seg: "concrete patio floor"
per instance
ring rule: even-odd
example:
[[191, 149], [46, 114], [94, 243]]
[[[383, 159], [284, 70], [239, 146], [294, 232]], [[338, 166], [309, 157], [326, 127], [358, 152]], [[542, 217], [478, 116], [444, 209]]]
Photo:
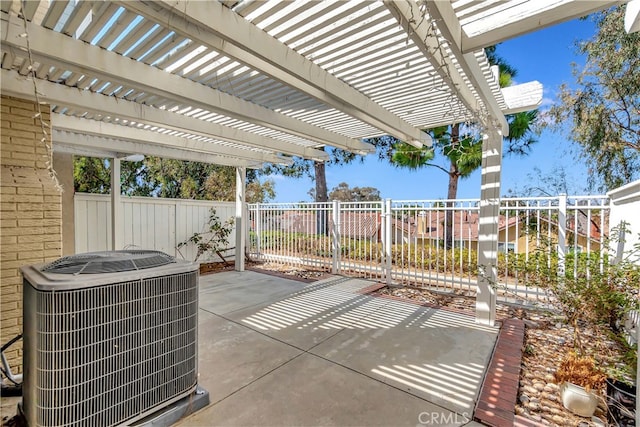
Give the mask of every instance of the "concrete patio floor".
[[310, 284], [250, 271], [217, 273], [200, 277], [199, 357], [200, 385], [210, 392], [212, 404], [176, 424], [182, 426], [225, 426], [336, 425], [340, 426], [389, 425], [480, 425], [471, 421], [474, 407], [499, 329], [476, 325], [473, 317], [447, 311], [423, 307], [410, 303], [364, 295], [358, 292], [375, 283], [369, 281], [335, 276]]

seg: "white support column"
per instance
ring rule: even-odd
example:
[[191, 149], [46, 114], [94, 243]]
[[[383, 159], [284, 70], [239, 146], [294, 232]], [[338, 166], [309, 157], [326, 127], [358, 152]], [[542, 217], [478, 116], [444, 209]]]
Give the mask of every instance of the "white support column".
[[235, 270], [240, 272], [245, 270], [245, 260], [246, 226], [246, 205], [245, 201], [246, 179], [246, 167], [236, 167], [236, 214], [235, 219], [236, 231], [235, 254]]
[[391, 199], [386, 199], [383, 206], [384, 220], [385, 227], [384, 228], [384, 241], [383, 246], [385, 255], [384, 259], [385, 265], [385, 278], [387, 286], [391, 285], [392, 279], [392, 218], [391, 207], [392, 203]]
[[494, 325], [496, 313], [497, 258], [499, 209], [500, 205], [500, 189], [502, 146], [502, 133], [496, 129], [489, 129], [483, 140], [482, 171], [479, 228], [478, 257], [478, 265], [479, 269], [476, 302], [476, 322], [481, 324]]
[[338, 274], [340, 267], [340, 201], [334, 199], [332, 207], [332, 227], [331, 231], [332, 251], [332, 274]]
[[564, 278], [566, 269], [565, 261], [566, 253], [566, 240], [567, 218], [567, 194], [560, 194], [558, 200], [559, 204], [558, 213], [558, 240], [557, 244], [558, 260], [557, 274], [560, 278]]
[[122, 215], [121, 192], [120, 178], [121, 176], [121, 160], [116, 157], [111, 159], [111, 229], [112, 233], [111, 250], [119, 250], [123, 249], [123, 228]]

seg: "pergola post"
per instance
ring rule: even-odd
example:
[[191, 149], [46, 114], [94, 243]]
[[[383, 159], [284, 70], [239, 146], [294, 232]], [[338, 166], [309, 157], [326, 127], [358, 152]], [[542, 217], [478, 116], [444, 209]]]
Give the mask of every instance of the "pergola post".
[[245, 211], [246, 169], [245, 167], [236, 167], [236, 206], [235, 223], [236, 227], [235, 246], [235, 270], [240, 272], [245, 270], [245, 252], [246, 236]]
[[496, 313], [497, 260], [498, 236], [498, 228], [500, 201], [500, 180], [502, 149], [502, 133], [497, 129], [489, 129], [483, 137], [483, 145], [479, 229], [478, 252], [478, 278], [476, 302], [476, 322], [481, 324], [494, 325]]
[[121, 160], [114, 156], [111, 160], [111, 232], [112, 236], [111, 247], [112, 250], [118, 250], [123, 248], [123, 231], [122, 216], [121, 193], [120, 176], [121, 178]]

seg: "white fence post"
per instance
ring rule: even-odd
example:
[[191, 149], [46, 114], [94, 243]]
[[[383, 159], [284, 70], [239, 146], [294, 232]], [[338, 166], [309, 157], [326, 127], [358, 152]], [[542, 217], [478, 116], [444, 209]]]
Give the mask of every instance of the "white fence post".
[[340, 267], [340, 201], [334, 199], [332, 209], [332, 219], [333, 225], [331, 234], [332, 238], [332, 274], [338, 274]]
[[383, 200], [380, 207], [380, 242], [382, 246], [382, 252], [381, 263], [383, 275], [388, 286], [389, 283], [387, 267], [387, 257], [386, 253], [387, 243], [386, 235], [387, 237], [386, 206], [386, 200]]
[[257, 258], [260, 259], [261, 253], [261, 243], [262, 225], [261, 220], [262, 222], [261, 208], [260, 203], [255, 203], [255, 212], [254, 216], [255, 226], [255, 242], [256, 248]]
[[245, 270], [245, 248], [247, 227], [246, 218], [246, 202], [245, 198], [246, 192], [246, 167], [236, 167], [236, 213], [235, 220], [236, 226], [235, 259], [235, 270], [241, 272]]
[[392, 279], [392, 207], [392, 203], [391, 199], [386, 199], [383, 208], [383, 216], [385, 227], [384, 226], [383, 246], [385, 253], [384, 262], [385, 268], [385, 278], [387, 286], [391, 285]]
[[120, 182], [121, 176], [121, 160], [115, 157], [110, 159], [111, 163], [111, 229], [112, 233], [111, 240], [111, 250], [123, 250], [123, 228], [121, 192], [121, 186]]
[[[559, 277], [564, 278], [566, 269], [565, 257], [566, 255], [566, 243], [567, 209], [567, 194], [560, 194], [558, 200], [559, 204], [558, 211], [558, 241], [557, 245], [558, 259], [558, 264], [557, 273]], [[574, 232], [577, 232], [577, 222], [576, 224]]]

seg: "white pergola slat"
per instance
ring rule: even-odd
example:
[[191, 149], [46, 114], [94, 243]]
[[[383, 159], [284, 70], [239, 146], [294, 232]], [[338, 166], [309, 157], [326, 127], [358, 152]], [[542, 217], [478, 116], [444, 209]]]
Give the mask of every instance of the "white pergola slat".
[[624, 25], [626, 33], [632, 33], [640, 31], [640, 0], [631, 0], [627, 5], [627, 9], [625, 14]]
[[[168, 22], [172, 30], [201, 44], [214, 49], [251, 67], [268, 76], [302, 92], [353, 117], [417, 146], [431, 142], [430, 136], [384, 109], [364, 95], [274, 38], [268, 37], [261, 30], [219, 3], [211, 1], [204, 2], [161, 0], [155, 3], [123, 2], [123, 6], [153, 20]], [[160, 4], [166, 8], [159, 11]]]
[[[437, 22], [438, 28], [448, 42], [447, 46], [452, 52], [454, 57], [458, 59], [458, 63], [466, 75], [471, 81], [472, 86], [478, 90], [483, 103], [490, 117], [499, 123], [503, 136], [508, 136], [509, 130], [506, 120], [496, 99], [496, 95], [493, 91], [496, 89], [497, 83], [496, 78], [489, 71], [489, 75], [483, 74], [483, 70], [479, 67], [479, 62], [483, 60], [484, 53], [480, 52], [463, 53], [460, 42], [455, 38], [460, 32], [460, 27], [459, 23], [455, 17], [454, 12], [449, 2], [431, 2], [427, 4], [427, 9], [429, 13]], [[493, 83], [493, 87], [490, 87], [489, 82]]]
[[[351, 151], [367, 153], [372, 151], [372, 147], [357, 140], [341, 136], [329, 131], [286, 116], [211, 88], [203, 86], [136, 61], [132, 61], [118, 54], [100, 49], [96, 47], [75, 41], [71, 38], [55, 32], [51, 33], [41, 27], [29, 24], [26, 32], [31, 35], [30, 44], [32, 57], [40, 62], [51, 63], [63, 69], [73, 69], [107, 81], [116, 81], [120, 84], [132, 86], [147, 94], [159, 94], [163, 97], [177, 101], [183, 105], [197, 106], [243, 120], [267, 126], [324, 144], [328, 144]], [[19, 18], [3, 14], [2, 19], [4, 30], [2, 40], [5, 47], [10, 51], [24, 51], [27, 47], [25, 38], [19, 36], [25, 32]], [[144, 103], [144, 98], [139, 99], [135, 102]]]
[[163, 147], [151, 145], [144, 142], [125, 140], [66, 131], [57, 129], [53, 131], [52, 138], [54, 142], [54, 151], [59, 152], [97, 157], [118, 157], [124, 154], [129, 155], [144, 152], [148, 155], [172, 159], [207, 163], [237, 167], [258, 168], [262, 167], [263, 162], [252, 162], [236, 158], [169, 147]]
[[[237, 144], [279, 152], [287, 155], [315, 159], [319, 161], [328, 160], [328, 156], [326, 152], [309, 147], [277, 140], [252, 133], [189, 117], [185, 115], [179, 115], [160, 109], [86, 91], [81, 91], [57, 84], [44, 81], [39, 83], [40, 100], [55, 105], [63, 105], [85, 113], [90, 111], [120, 118], [123, 124], [128, 122], [141, 123], [210, 138]], [[3, 93], [28, 99], [34, 99], [32, 82], [21, 76], [17, 76], [3, 69], [0, 81]]]
[[513, 114], [531, 110], [531, 105], [539, 105], [543, 96], [543, 86], [538, 82], [530, 82], [524, 84], [503, 88], [502, 93], [508, 107], [502, 111], [505, 114]]
[[105, 2], [97, 6], [94, 2], [94, 6], [92, 12], [94, 18], [92, 21], [93, 25], [88, 27], [80, 34], [79, 39], [89, 43], [97, 36], [100, 31], [117, 11], [119, 7], [109, 2]]
[[[321, 161], [328, 159], [323, 146], [331, 146], [366, 155], [374, 149], [364, 139], [390, 134], [415, 145], [429, 141], [424, 129], [461, 122], [478, 122], [484, 134], [480, 252], [481, 268], [496, 262], [495, 227], [499, 197], [502, 136], [508, 131], [504, 115], [536, 108], [542, 100], [542, 86], [535, 81], [508, 88], [500, 88], [482, 49], [509, 38], [622, 2], [606, 0], [443, 0], [433, 1], [347, 0], [304, 1], [256, 0], [189, 1], [185, 0], [76, 2], [3, 0], [0, 4], [2, 93], [32, 99], [37, 89], [41, 101], [51, 103], [54, 143], [61, 150], [115, 155], [137, 151], [144, 154], [236, 165], [240, 183], [248, 169], [267, 161], [287, 162], [290, 155]], [[490, 287], [492, 270], [487, 268], [479, 280], [477, 313], [479, 322], [492, 323], [495, 316], [495, 296]], [[633, 0], [628, 27], [638, 27], [638, 0]], [[242, 223], [243, 188], [238, 188], [238, 225]]]
[[205, 140], [176, 136], [164, 132], [125, 126], [109, 123], [72, 117], [65, 115], [55, 115], [52, 119], [52, 125], [55, 129], [88, 135], [103, 136], [109, 138], [171, 148], [173, 147], [213, 155], [218, 155], [250, 161], [257, 163], [261, 162], [278, 163], [287, 163], [286, 159], [280, 158], [267, 151], [261, 151], [245, 149], [221, 145], [215, 145]]
[[[334, 73], [382, 107], [387, 109], [416, 128], [423, 128], [438, 123], [469, 119], [470, 115], [459, 117], [443, 114], [441, 104], [450, 102], [433, 88], [441, 84], [428, 74], [435, 71], [416, 47], [402, 37], [407, 31], [399, 25], [392, 25], [394, 19], [381, 3], [352, 1], [344, 3], [318, 3], [311, 7], [298, 3], [287, 6], [285, 15], [279, 16], [277, 25], [270, 24], [263, 27], [288, 42], [306, 58]], [[219, 53], [203, 47], [193, 40], [176, 34], [144, 58], [153, 57], [177, 75], [196, 78], [252, 101], [257, 101], [284, 114], [323, 128], [329, 127], [352, 139], [376, 136], [386, 133], [367, 126], [347, 113], [330, 108], [305, 95]], [[158, 30], [163, 22], [150, 23], [129, 10], [109, 2], [94, 5], [90, 24], [84, 26], [79, 38], [88, 43], [94, 40], [107, 50], [112, 43], [117, 51], [125, 40], [132, 40], [137, 28], [156, 28], [156, 32], [169, 33], [168, 29]], [[73, 72], [67, 77], [63, 66], [58, 66], [54, 72], [45, 77], [63, 79], [65, 84], [91, 90], [113, 91], [115, 96], [157, 107], [163, 102], [169, 105], [181, 105], [182, 101], [152, 94], [148, 88], [141, 88], [133, 84], [119, 84], [100, 77], [96, 83], [94, 75]], [[174, 67], [180, 60], [182, 52], [187, 53], [200, 50], [202, 55], [211, 55], [221, 65], [211, 68], [206, 60], [188, 73], [182, 72], [180, 66]], [[235, 6], [240, 13], [251, 12], [247, 17], [260, 24], [282, 8], [270, 3], [254, 7], [241, 2]], [[243, 127], [253, 120], [225, 121], [226, 126]], [[380, 26], [396, 36], [392, 39], [383, 37], [377, 39]], [[353, 73], [356, 64], [350, 57], [357, 52], [358, 63], [371, 64]], [[116, 43], [119, 34], [134, 21], [136, 26]], [[388, 59], [390, 54], [397, 55], [396, 69]], [[371, 68], [376, 57], [383, 60], [378, 68]], [[315, 139], [315, 143], [332, 145], [332, 141]], [[350, 39], [367, 41], [363, 46], [352, 43]], [[412, 56], [397, 56], [403, 51], [413, 52]], [[487, 64], [481, 64], [482, 74], [487, 75]], [[499, 96], [501, 92], [492, 86], [493, 95]], [[147, 42], [143, 39], [134, 51]], [[291, 141], [292, 136], [278, 135]], [[412, 86], [416, 87], [414, 92], [405, 89]], [[504, 101], [499, 101], [500, 108], [505, 108]], [[411, 86], [407, 84], [407, 79], [414, 80]], [[175, 46], [174, 50], [168, 50], [166, 46]], [[340, 69], [340, 63], [349, 67]], [[110, 20], [114, 21], [106, 32]], [[384, 44], [385, 50], [379, 46], [379, 42]], [[81, 16], [72, 11], [71, 16]], [[203, 79], [202, 73], [211, 77]], [[275, 108], [279, 102], [283, 107]]]
[[[480, 77], [481, 71], [475, 57], [457, 55], [457, 65], [461, 65], [466, 74], [461, 73], [452, 60], [458, 48], [454, 45], [439, 39], [432, 22], [414, 18], [420, 16], [421, 12], [417, 3], [409, 2], [398, 2], [391, 0], [385, 0], [385, 4], [400, 23], [405, 22], [410, 29], [410, 36], [426, 57], [430, 59], [433, 67], [452, 93], [456, 93], [456, 97], [469, 111], [477, 113], [474, 119], [486, 127], [490, 126], [490, 121], [498, 122], [504, 135], [508, 135], [508, 125], [493, 95], [485, 79]], [[472, 84], [481, 95], [479, 100], [478, 94], [473, 92], [466, 80], [471, 78]], [[438, 30], [447, 29], [447, 23], [440, 20], [438, 24], [443, 23]], [[430, 12], [439, 10], [432, 5], [426, 7]], [[448, 50], [453, 50], [454, 55], [450, 58], [447, 54]], [[443, 36], [447, 36], [450, 31], [446, 31]]]
[[455, 0], [451, 2], [461, 26], [460, 37], [460, 44], [462, 51], [466, 53], [497, 44], [508, 39], [566, 21], [587, 15], [593, 12], [607, 8], [616, 4], [623, 4], [627, 1], [611, 0], [566, 1], [550, 0], [518, 1], [491, 1], [469, 2], [465, 0]]

